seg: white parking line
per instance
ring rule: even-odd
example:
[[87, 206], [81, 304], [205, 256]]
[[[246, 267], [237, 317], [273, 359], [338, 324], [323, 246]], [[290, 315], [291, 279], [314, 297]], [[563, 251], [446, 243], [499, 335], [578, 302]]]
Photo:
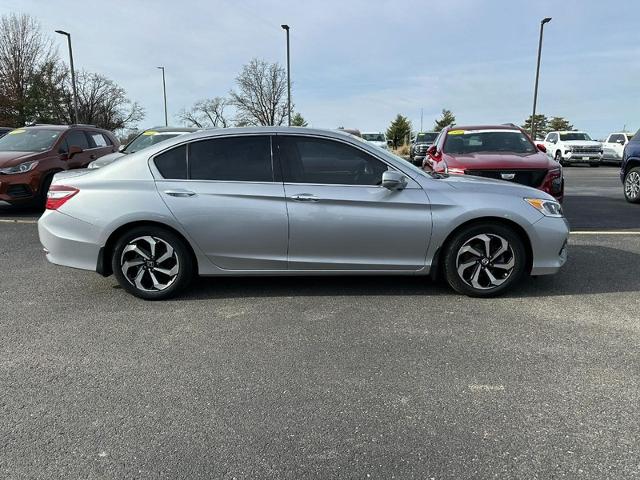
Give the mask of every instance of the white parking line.
[[640, 235], [640, 231], [635, 231], [613, 230], [608, 231], [573, 231], [569, 233], [572, 235]]
[[0, 223], [9, 223], [28, 224], [37, 224], [37, 220], [33, 220], [15, 219], [0, 219]]

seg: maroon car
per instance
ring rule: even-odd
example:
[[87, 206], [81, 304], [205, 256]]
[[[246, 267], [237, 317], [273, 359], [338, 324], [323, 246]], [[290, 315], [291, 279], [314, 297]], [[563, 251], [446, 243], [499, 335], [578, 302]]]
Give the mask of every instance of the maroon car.
[[443, 173], [473, 175], [515, 182], [539, 189], [562, 201], [564, 190], [563, 168], [554, 160], [547, 157], [545, 146], [534, 144], [526, 133], [516, 125], [457, 126], [445, 128], [428, 151], [423, 163], [423, 168]]

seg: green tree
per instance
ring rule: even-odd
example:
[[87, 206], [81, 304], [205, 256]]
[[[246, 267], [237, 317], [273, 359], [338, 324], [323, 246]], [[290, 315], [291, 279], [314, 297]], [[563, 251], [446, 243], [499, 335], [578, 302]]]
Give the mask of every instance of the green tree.
[[447, 109], [443, 109], [440, 119], [436, 119], [433, 129], [434, 132], [440, 132], [444, 128], [451, 125], [455, 125], [456, 119], [454, 115], [451, 111]]
[[304, 118], [299, 112], [296, 112], [293, 116], [291, 122], [291, 126], [306, 127], [308, 126], [308, 123]]
[[404, 143], [409, 139], [411, 132], [412, 127], [410, 122], [407, 117], [398, 114], [394, 120], [391, 123], [386, 133], [387, 139], [392, 141], [395, 148]]
[[548, 123], [547, 128], [548, 126], [548, 131], [566, 131], [573, 130], [573, 125], [567, 120], [563, 117], [553, 117]]
[[[536, 138], [540, 137], [544, 137], [549, 132], [548, 119], [544, 114], [536, 114], [534, 123], [535, 133]], [[532, 121], [532, 116], [530, 115], [522, 126], [523, 129], [530, 133], [531, 133]]]

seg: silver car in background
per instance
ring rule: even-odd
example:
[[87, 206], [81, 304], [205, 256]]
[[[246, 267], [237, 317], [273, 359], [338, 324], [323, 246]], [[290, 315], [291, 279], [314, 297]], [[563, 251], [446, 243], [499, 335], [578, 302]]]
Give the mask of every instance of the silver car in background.
[[115, 276], [124, 289], [143, 299], [164, 299], [185, 288], [193, 276], [382, 274], [443, 276], [454, 290], [472, 296], [491, 296], [504, 292], [525, 275], [555, 274], [566, 261], [568, 225], [556, 200], [539, 190], [512, 183], [477, 177], [433, 174], [422, 171], [401, 158], [342, 132], [304, 128], [264, 127], [202, 131], [177, 137], [122, 159], [104, 168], [57, 174], [49, 191], [47, 209], [38, 222], [39, 236], [49, 262]]
[[94, 169], [101, 168], [128, 154], [131, 154], [177, 136], [197, 131], [200, 129], [188, 127], [152, 127], [152, 128], [142, 131], [127, 144], [123, 146], [116, 152], [103, 156], [89, 164], [86, 168]]

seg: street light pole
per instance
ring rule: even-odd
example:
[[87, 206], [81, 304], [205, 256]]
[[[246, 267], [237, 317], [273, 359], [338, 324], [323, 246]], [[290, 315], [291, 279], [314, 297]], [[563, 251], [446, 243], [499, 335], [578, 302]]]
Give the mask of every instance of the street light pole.
[[535, 119], [537, 100], [538, 89], [539, 75], [541, 56], [542, 45], [543, 37], [543, 33], [544, 25], [552, 20], [552, 17], [547, 17], [541, 20], [540, 29], [539, 40], [537, 62], [536, 74], [534, 92], [533, 107], [533, 111], [531, 119], [531, 136], [533, 141], [535, 142]]
[[291, 90], [290, 67], [290, 47], [289, 32], [290, 28], [287, 24], [280, 25], [286, 32], [287, 54], [287, 88], [288, 94], [287, 99], [288, 107], [288, 126], [291, 126]]
[[75, 123], [79, 123], [78, 112], [77, 91], [73, 58], [72, 49], [71, 38], [71, 34], [67, 32], [61, 30], [57, 30], [54, 32], [63, 35], [67, 37], [69, 53], [70, 60], [70, 64], [72, 83], [73, 97], [74, 111]]
[[166, 92], [165, 71], [165, 67], [163, 66], [158, 66], [157, 68], [162, 70], [163, 91], [164, 103], [165, 126], [168, 126], [167, 102]]

